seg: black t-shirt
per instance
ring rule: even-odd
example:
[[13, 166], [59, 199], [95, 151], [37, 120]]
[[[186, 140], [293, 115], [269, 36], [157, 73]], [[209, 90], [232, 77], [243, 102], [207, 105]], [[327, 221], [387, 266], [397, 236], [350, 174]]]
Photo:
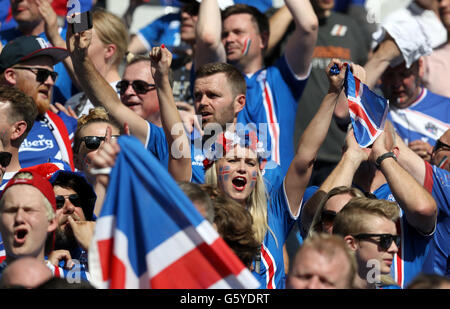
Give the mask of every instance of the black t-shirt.
[[[299, 102], [294, 139], [294, 143], [297, 145], [301, 135], [304, 131], [309, 123], [317, 112], [322, 100], [328, 91], [329, 85], [325, 70], [332, 58], [337, 58], [343, 61], [364, 65], [367, 59], [368, 50], [366, 41], [357, 23], [349, 16], [334, 12], [327, 18], [319, 20], [319, 27], [318, 38], [314, 52], [312, 62], [312, 71], [302, 96]], [[337, 163], [340, 160], [342, 152], [342, 147], [345, 137], [345, 133], [337, 125], [333, 119], [328, 134], [318, 154], [318, 160]]]

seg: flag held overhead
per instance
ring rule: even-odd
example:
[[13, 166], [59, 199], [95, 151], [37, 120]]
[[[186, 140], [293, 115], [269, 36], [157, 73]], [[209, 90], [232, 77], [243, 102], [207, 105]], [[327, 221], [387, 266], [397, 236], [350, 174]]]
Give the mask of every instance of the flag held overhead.
[[348, 101], [349, 112], [356, 140], [361, 147], [369, 147], [383, 131], [389, 109], [389, 105], [387, 100], [373, 92], [364, 84], [358, 78], [354, 77], [350, 69], [347, 69], [344, 85], [345, 91]]

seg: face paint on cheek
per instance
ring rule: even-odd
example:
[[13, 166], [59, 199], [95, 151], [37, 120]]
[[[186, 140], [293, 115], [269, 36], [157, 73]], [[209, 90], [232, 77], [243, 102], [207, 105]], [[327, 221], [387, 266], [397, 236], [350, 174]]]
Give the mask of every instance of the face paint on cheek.
[[449, 158], [446, 156], [445, 156], [440, 160], [442, 161], [438, 162], [437, 166], [442, 169], [445, 169], [446, 164], [450, 163], [449, 162]]
[[247, 55], [251, 44], [251, 40], [250, 38], [246, 38], [244, 44], [244, 48], [243, 46], [242, 53], [243, 55]]
[[220, 177], [222, 180], [222, 182], [224, 182], [228, 181], [230, 172], [231, 172], [231, 168], [230, 166], [226, 166], [222, 168], [221, 166], [219, 169], [219, 173]]

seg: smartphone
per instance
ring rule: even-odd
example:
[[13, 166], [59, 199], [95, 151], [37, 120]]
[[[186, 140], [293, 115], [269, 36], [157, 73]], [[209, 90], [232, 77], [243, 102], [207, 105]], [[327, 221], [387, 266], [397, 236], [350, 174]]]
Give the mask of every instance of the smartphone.
[[73, 34], [74, 33], [79, 33], [92, 28], [93, 27], [92, 20], [92, 16], [90, 11], [86, 11], [82, 13], [73, 17], [73, 21], [71, 24]]

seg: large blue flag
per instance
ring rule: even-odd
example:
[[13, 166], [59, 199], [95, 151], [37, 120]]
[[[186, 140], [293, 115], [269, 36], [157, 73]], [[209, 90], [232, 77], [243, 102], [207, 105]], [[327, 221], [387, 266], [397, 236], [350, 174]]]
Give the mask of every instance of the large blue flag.
[[361, 147], [369, 147], [383, 131], [389, 109], [389, 105], [387, 100], [371, 91], [368, 87], [353, 75], [349, 68], [347, 69], [345, 83], [344, 82], [345, 91], [348, 101], [349, 111], [356, 140]]
[[96, 226], [94, 239], [89, 252], [89, 267], [94, 285], [106, 288], [256, 288], [260, 285], [249, 271], [219, 236], [208, 221], [203, 218], [166, 170], [152, 154], [146, 150], [135, 137], [124, 136], [117, 139], [121, 150], [111, 171], [107, 194]]

